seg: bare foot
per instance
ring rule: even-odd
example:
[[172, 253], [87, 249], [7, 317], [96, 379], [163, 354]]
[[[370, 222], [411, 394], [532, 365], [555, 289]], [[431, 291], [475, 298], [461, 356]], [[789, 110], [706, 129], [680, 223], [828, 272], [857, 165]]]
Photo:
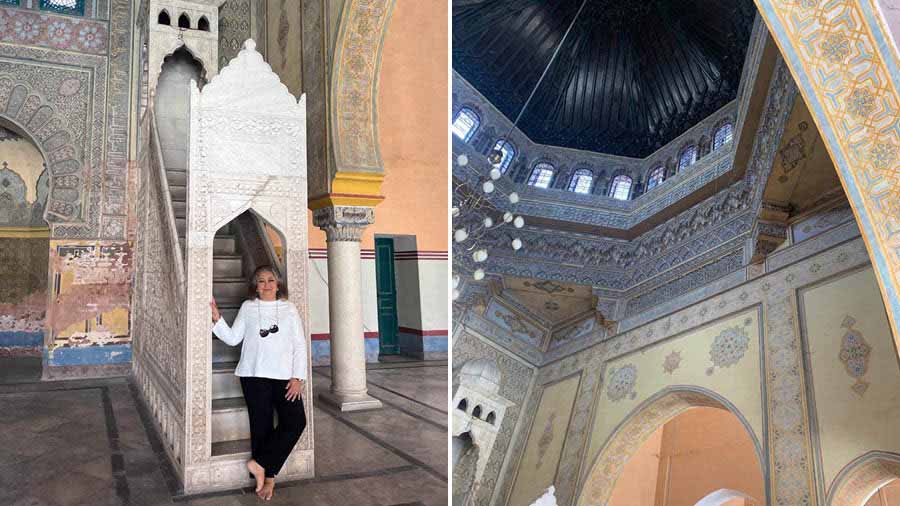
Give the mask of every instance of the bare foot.
[[275, 482], [274, 478], [265, 478], [264, 484], [262, 490], [258, 492], [258, 496], [262, 499], [267, 501], [271, 500], [274, 494], [274, 490]]
[[249, 472], [253, 475], [256, 481], [256, 491], [258, 495], [263, 488], [265, 476], [265, 472], [264, 468], [253, 459], [252, 459], [247, 462], [247, 468]]

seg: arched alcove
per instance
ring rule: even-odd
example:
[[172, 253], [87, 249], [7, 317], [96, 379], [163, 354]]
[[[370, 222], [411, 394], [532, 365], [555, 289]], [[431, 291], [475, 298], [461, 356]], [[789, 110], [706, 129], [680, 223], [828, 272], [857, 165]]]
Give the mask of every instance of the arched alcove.
[[[725, 411], [737, 419], [737, 423], [744, 429], [757, 460], [758, 470], [763, 480], [765, 493], [768, 494], [768, 485], [764, 465], [765, 460], [761, 444], [746, 419], [732, 403], [718, 394], [707, 389], [694, 386], [675, 386], [663, 389], [643, 402], [628, 414], [603, 444], [599, 452], [590, 463], [587, 474], [578, 494], [577, 506], [611, 506], [610, 502], [617, 483], [628, 463], [648, 440], [669, 421], [693, 408], [714, 408]], [[766, 497], [759, 500], [765, 505]]]
[[190, 29], [191, 27], [190, 19], [187, 15], [186, 13], [183, 13], [179, 16], [178, 21], [178, 27], [184, 29]]
[[49, 240], [49, 227], [43, 217], [49, 190], [48, 173], [44, 157], [36, 142], [22, 129], [0, 115], [0, 278], [3, 288], [0, 292], [0, 366], [7, 372], [1, 378], [11, 381], [38, 381], [42, 372], [42, 352], [44, 348], [48, 306]]
[[[157, 83], [154, 100], [154, 110], [160, 137], [164, 166], [170, 175], [174, 172], [184, 173], [187, 168], [187, 161], [189, 137], [190, 93], [189, 86], [192, 79], [203, 86], [205, 73], [203, 66], [186, 47], [181, 46], [164, 59]], [[178, 177], [174, 179], [169, 177], [169, 184], [184, 187], [184, 177]], [[184, 197], [177, 198], [173, 195], [173, 200], [183, 201]]]
[[467, 412], [468, 406], [467, 401], [465, 398], [460, 400], [457, 406], [457, 409], [464, 412]]
[[197, 29], [203, 31], [210, 31], [210, 24], [206, 16], [201, 16], [199, 20], [198, 21]]
[[171, 19], [169, 13], [164, 9], [158, 13], [157, 23], [161, 25], [166, 25], [171, 26]]

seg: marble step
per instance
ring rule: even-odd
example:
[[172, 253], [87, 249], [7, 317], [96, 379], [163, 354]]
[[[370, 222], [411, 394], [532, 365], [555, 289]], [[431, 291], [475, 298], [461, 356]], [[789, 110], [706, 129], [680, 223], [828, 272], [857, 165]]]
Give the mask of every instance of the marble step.
[[176, 185], [170, 184], [169, 188], [170, 188], [171, 197], [173, 201], [186, 201], [186, 186], [182, 185]]
[[183, 218], [175, 217], [176, 230], [179, 237], [184, 237], [186, 230], [186, 218], [181, 217]]
[[173, 211], [176, 217], [186, 217], [187, 206], [185, 201], [172, 200]]
[[241, 395], [240, 397], [213, 399], [212, 404], [212, 420], [211, 424], [212, 440], [213, 443], [245, 439], [250, 438], [249, 422], [244, 399]]
[[214, 238], [213, 249], [213, 256], [221, 256], [237, 254], [237, 245], [234, 237], [230, 235], [218, 235]]
[[235, 363], [240, 359], [241, 349], [241, 345], [232, 347], [215, 337], [215, 335], [211, 333], [212, 345], [212, 361], [215, 368], [215, 364], [226, 363]]
[[[212, 364], [212, 400], [241, 397], [243, 395], [239, 377], [235, 376], [234, 372], [238, 362], [221, 362]], [[240, 346], [234, 348], [240, 349]]]
[[217, 301], [221, 299], [244, 299], [248, 294], [248, 288], [247, 281], [241, 277], [233, 278], [219, 278], [213, 280], [213, 295]]
[[243, 272], [242, 265], [242, 259], [240, 255], [219, 255], [214, 253], [213, 258], [213, 275], [214, 279], [221, 278], [237, 278], [242, 277]]
[[245, 439], [228, 441], [224, 441], [212, 444], [212, 457], [216, 457], [225, 455], [246, 454], [245, 460], [249, 458], [251, 451], [251, 439]]
[[185, 170], [166, 169], [166, 175], [167, 181], [170, 186], [173, 185], [186, 186], [187, 182], [187, 174]]

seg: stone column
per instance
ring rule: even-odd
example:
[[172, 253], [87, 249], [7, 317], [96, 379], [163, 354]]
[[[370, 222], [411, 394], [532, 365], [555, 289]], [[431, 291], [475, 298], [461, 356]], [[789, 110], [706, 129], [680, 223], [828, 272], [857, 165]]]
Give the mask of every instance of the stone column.
[[331, 343], [331, 384], [329, 392], [320, 393], [319, 399], [344, 411], [382, 408], [381, 402], [367, 395], [365, 348], [362, 317], [360, 241], [363, 230], [374, 221], [374, 208], [365, 207], [334, 206], [315, 210], [313, 216], [315, 225], [325, 231], [327, 236], [327, 256], [329, 295], [329, 323]]

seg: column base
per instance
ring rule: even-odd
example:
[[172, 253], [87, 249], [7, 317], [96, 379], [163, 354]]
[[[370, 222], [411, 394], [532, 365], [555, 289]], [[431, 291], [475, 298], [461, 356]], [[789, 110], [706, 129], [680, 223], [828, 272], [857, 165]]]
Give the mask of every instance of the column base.
[[322, 402], [338, 409], [343, 412], [380, 409], [383, 407], [382, 402], [366, 394], [358, 395], [354, 395], [338, 394], [330, 391], [320, 393], [319, 398]]

